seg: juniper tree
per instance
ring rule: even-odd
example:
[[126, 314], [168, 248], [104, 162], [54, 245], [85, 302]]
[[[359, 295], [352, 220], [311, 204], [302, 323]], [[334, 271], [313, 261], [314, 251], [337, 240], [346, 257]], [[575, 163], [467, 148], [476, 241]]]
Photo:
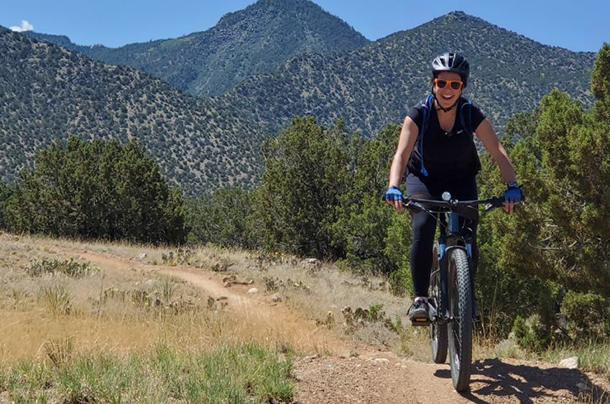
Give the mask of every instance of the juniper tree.
[[135, 141], [123, 145], [116, 141], [86, 141], [73, 136], [66, 141], [55, 141], [52, 145], [36, 153], [34, 167], [21, 171], [21, 181], [17, 185], [8, 207], [8, 218], [11, 230], [19, 232], [41, 233], [57, 236], [118, 240], [123, 239], [146, 242], [182, 242], [185, 237], [184, 217], [182, 197], [180, 190], [170, 187], [166, 179], [160, 174], [158, 166]]

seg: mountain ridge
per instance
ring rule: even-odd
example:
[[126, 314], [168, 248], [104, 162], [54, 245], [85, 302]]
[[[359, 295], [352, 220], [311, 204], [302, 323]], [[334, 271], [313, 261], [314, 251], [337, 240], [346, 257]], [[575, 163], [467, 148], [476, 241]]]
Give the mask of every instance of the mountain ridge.
[[130, 44], [117, 48], [99, 46], [87, 47], [65, 42], [63, 37], [36, 33], [26, 34], [37, 39], [53, 42], [109, 64], [122, 64], [138, 68], [167, 81], [175, 87], [194, 95], [203, 96], [219, 94], [248, 77], [273, 70], [290, 57], [303, 51], [313, 51], [324, 53], [348, 50], [362, 46], [370, 41], [341, 19], [325, 11], [318, 5], [308, 0], [260, 0], [244, 9], [225, 14], [216, 25], [204, 31], [194, 32], [177, 38]]
[[[228, 107], [233, 106], [243, 114], [275, 131], [287, 124], [293, 115], [314, 115], [327, 125], [338, 119], [343, 119], [352, 127], [372, 137], [389, 122], [401, 122], [408, 108], [429, 91], [430, 64], [433, 57], [448, 50], [464, 54], [471, 63], [472, 72], [470, 82], [465, 94], [485, 109], [495, 126], [501, 131], [508, 117], [514, 113], [532, 110], [543, 95], [555, 87], [565, 90], [587, 106], [593, 101], [588, 86], [594, 54], [572, 52], [563, 48], [542, 45], [528, 38], [462, 12], [453, 12], [415, 28], [395, 33], [358, 49], [329, 58], [309, 53], [296, 55], [274, 72], [251, 77], [227, 92], [214, 98]], [[444, 44], [453, 44], [453, 49], [447, 49]]]
[[[196, 99], [141, 71], [129, 67], [108, 65], [2, 28], [0, 37], [8, 41], [0, 49], [0, 99], [0, 137], [7, 145], [0, 155], [0, 173], [3, 179], [12, 179], [37, 147], [45, 146], [53, 138], [75, 134], [87, 137], [137, 138], [158, 161], [166, 175], [190, 194], [206, 192], [228, 185], [250, 186], [255, 185], [262, 167], [261, 142], [284, 128], [297, 115], [313, 115], [326, 126], [341, 118], [350, 130], [358, 130], [366, 136], [373, 136], [387, 124], [401, 122], [408, 109], [429, 91], [430, 61], [436, 54], [446, 51], [443, 44], [452, 44], [471, 61], [472, 75], [465, 96], [472, 98], [500, 132], [508, 116], [518, 112], [532, 110], [544, 94], [557, 86], [588, 107], [592, 99], [588, 86], [594, 53], [574, 53], [563, 48], [542, 45], [526, 37], [462, 12], [453, 12], [409, 30], [400, 31], [353, 50], [331, 53], [321, 53], [309, 50], [294, 54], [274, 70], [248, 77], [220, 95]], [[224, 20], [229, 21], [237, 17], [226, 15]], [[28, 54], [38, 55], [30, 60]]]
[[162, 172], [176, 185], [180, 185], [188, 194], [200, 194], [227, 185], [253, 186], [260, 171], [260, 154], [257, 148], [263, 136], [258, 127], [208, 101], [183, 94], [165, 82], [133, 68], [122, 66], [110, 66], [49, 43], [36, 41], [4, 29], [0, 31], [0, 139], [4, 146], [0, 151], [0, 175], [4, 181], [16, 180], [20, 170], [28, 165], [37, 149], [49, 145], [53, 139], [65, 139], [72, 134], [85, 139], [102, 138], [114, 138], [124, 142], [135, 138], [160, 165]]

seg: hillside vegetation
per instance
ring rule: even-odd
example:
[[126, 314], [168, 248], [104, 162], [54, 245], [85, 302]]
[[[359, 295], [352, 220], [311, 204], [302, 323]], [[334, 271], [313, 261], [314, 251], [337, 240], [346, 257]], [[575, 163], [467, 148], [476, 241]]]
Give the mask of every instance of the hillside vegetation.
[[[246, 187], [259, 183], [262, 164], [261, 143], [289, 125], [294, 116], [315, 116], [321, 125], [332, 126], [337, 119], [343, 119], [347, 131], [359, 130], [365, 137], [376, 137], [388, 124], [401, 122], [407, 110], [429, 90], [429, 62], [434, 55], [446, 50], [448, 44], [469, 58], [473, 69], [466, 95], [474, 100], [501, 133], [510, 115], [534, 109], [544, 94], [557, 87], [588, 108], [593, 102], [588, 82], [594, 54], [573, 52], [560, 48], [545, 46], [461, 12], [453, 12], [414, 29], [394, 34], [354, 50], [335, 53], [316, 53], [320, 47], [306, 45], [274, 71], [246, 78], [229, 67], [237, 60], [247, 61], [246, 66], [264, 65], [276, 46], [261, 45], [261, 37], [274, 44], [282, 30], [296, 45], [311, 37], [306, 30], [293, 29], [295, 15], [303, 16], [302, 24], [319, 17], [319, 32], [336, 32], [338, 38], [346, 38], [346, 27], [307, 0], [289, 1], [263, 0], [242, 11], [225, 16], [217, 26], [206, 32], [243, 33], [239, 47], [232, 41], [215, 43], [217, 61], [207, 68], [242, 81], [222, 94], [202, 100], [189, 97], [144, 73], [122, 66], [108, 66], [48, 44], [42, 44], [3, 30], [0, 54], [6, 62], [1, 66], [0, 131], [7, 146], [0, 154], [0, 173], [4, 180], [12, 180], [36, 148], [49, 144], [50, 139], [72, 135], [89, 138], [137, 139], [161, 166], [162, 172], [192, 196], [230, 185]], [[195, 35], [177, 39], [184, 59], [172, 50], [171, 41], [145, 54], [180, 62], [164, 67], [181, 81], [181, 71], [203, 54], [195, 45]], [[265, 26], [275, 31], [270, 37], [252, 26], [259, 18], [269, 19]], [[246, 58], [236, 57], [239, 51], [253, 50]], [[277, 53], [276, 61], [291, 56]], [[59, 42], [66, 44], [66, 38], [57, 37]]]
[[[528, 200], [510, 217], [497, 210], [486, 215], [479, 226], [481, 266], [478, 276], [483, 331], [492, 339], [506, 338], [512, 330], [523, 349], [538, 351], [554, 344], [577, 344], [581, 341], [604, 341], [610, 329], [610, 258], [605, 247], [610, 241], [608, 195], [610, 172], [610, 45], [606, 44], [599, 52], [592, 75], [593, 106], [587, 111], [565, 92], [554, 90], [546, 94], [533, 112], [516, 115], [509, 120], [504, 141], [514, 163]], [[264, 142], [264, 170], [259, 186], [252, 190], [224, 189], [183, 204], [177, 194], [172, 198], [153, 166], [133, 144], [125, 148], [125, 160], [132, 170], [125, 170], [121, 161], [114, 168], [122, 180], [131, 175], [139, 179], [151, 173], [152, 194], [167, 195], [150, 217], [166, 216], [178, 226], [159, 231], [167, 234], [175, 228], [174, 239], [154, 239], [181, 243], [187, 230], [189, 242], [261, 249], [273, 254], [284, 253], [329, 259], [357, 274], [385, 273], [394, 294], [405, 295], [412, 289], [409, 265], [410, 238], [410, 216], [397, 214], [380, 199], [387, 184], [388, 167], [398, 139], [399, 127], [391, 124], [372, 140], [348, 132], [341, 121], [328, 128], [309, 117], [299, 117], [277, 137]], [[128, 220], [138, 216], [129, 209], [134, 198], [125, 188], [146, 194], [142, 186], [117, 181], [119, 192], [99, 186], [101, 170], [112, 166], [108, 154], [121, 154], [112, 142], [108, 153], [98, 144], [72, 139], [64, 148], [55, 145], [39, 154], [33, 174], [25, 172], [23, 185], [0, 187], [0, 219], [7, 230], [88, 238], [125, 238], [143, 240], [156, 229], [143, 227], [146, 221]], [[107, 233], [91, 233], [88, 220], [71, 220], [87, 216], [87, 211], [114, 192], [126, 196], [118, 214], [129, 212], [121, 221], [137, 232], [117, 236]], [[478, 179], [481, 196], [501, 195], [505, 189], [494, 161], [486, 153], [482, 158], [483, 169]], [[46, 227], [36, 224], [55, 217], [61, 221]], [[140, 171], [131, 156], [144, 160]], [[93, 183], [90, 192], [79, 192]], [[27, 206], [39, 204], [28, 214]], [[32, 226], [25, 219], [36, 219]], [[77, 192], [59, 192], [64, 188]], [[27, 198], [19, 199], [22, 190]], [[37, 215], [49, 208], [50, 213]]]
[[531, 110], [553, 87], [565, 91], [585, 105], [590, 105], [589, 79], [594, 55], [589, 52], [573, 52], [562, 48], [547, 46], [462, 12], [452, 12], [413, 29], [399, 32], [370, 43], [346, 24], [308, 0], [261, 0], [245, 9], [225, 16], [211, 29], [179, 38], [128, 45], [115, 50], [101, 46], [85, 47], [72, 44], [67, 37], [29, 34], [56, 43], [107, 63], [130, 65], [162, 78], [176, 88], [198, 95], [215, 95], [220, 103], [240, 117], [247, 116], [273, 133], [288, 125], [293, 116], [314, 115], [326, 125], [343, 118], [349, 127], [374, 137], [386, 124], [401, 122], [408, 108], [420, 99], [429, 89], [428, 79], [431, 58], [448, 50], [460, 52], [468, 58], [473, 69], [471, 83], [465, 94], [478, 104], [501, 132], [510, 115]]
[[61, 237], [88, 239], [124, 240], [154, 243], [181, 243], [186, 239], [182, 194], [179, 189], [168, 187], [168, 181], [160, 173], [159, 167], [134, 141], [122, 146], [115, 140], [110, 141], [96, 140], [89, 142], [71, 136], [67, 142], [56, 142], [36, 154], [34, 169], [21, 171], [21, 181], [12, 189], [0, 194], [0, 199], [5, 211], [1, 216], [0, 224], [16, 233], [38, 233]]
[[254, 75], [273, 71], [292, 56], [307, 51], [327, 54], [360, 48], [370, 42], [343, 21], [325, 11], [315, 3], [305, 0], [261, 0], [243, 10], [226, 14], [214, 27], [202, 32], [197, 32], [175, 39], [167, 39], [127, 45], [116, 49], [102, 46], [79, 46], [71, 42], [67, 37], [32, 34], [35, 38], [52, 42], [109, 64], [132, 66], [163, 79], [176, 88], [194, 95], [203, 96], [220, 94], [239, 82]]
[[464, 95], [474, 100], [500, 131], [510, 115], [533, 109], [544, 95], [555, 87], [568, 93], [586, 106], [593, 102], [588, 84], [594, 57], [593, 53], [573, 52], [560, 48], [546, 46], [461, 12], [453, 12], [416, 28], [391, 35], [372, 43], [364, 48], [330, 57], [317, 54], [303, 54], [296, 56], [275, 72], [249, 79], [217, 98], [227, 107], [244, 114], [248, 113], [250, 118], [275, 130], [288, 124], [294, 115], [314, 115], [323, 123], [329, 125], [337, 119], [344, 119], [349, 128], [359, 129], [368, 136], [375, 136], [386, 124], [402, 122], [408, 108], [416, 103], [429, 91], [430, 63], [434, 56], [448, 50], [459, 52], [466, 56], [472, 67], [471, 79]]
[[231, 185], [249, 186], [255, 183], [260, 165], [258, 145], [262, 142], [261, 132], [244, 118], [173, 89], [164, 82], [132, 68], [106, 65], [52, 44], [37, 42], [22, 35], [0, 28], [0, 139], [3, 145], [0, 151], [0, 175], [5, 182], [15, 180], [20, 170], [28, 164], [37, 149], [47, 146], [55, 139], [66, 139], [71, 135], [86, 139], [116, 139], [122, 142], [136, 139], [160, 165], [163, 173], [174, 183], [190, 193], [208, 192], [219, 187]]

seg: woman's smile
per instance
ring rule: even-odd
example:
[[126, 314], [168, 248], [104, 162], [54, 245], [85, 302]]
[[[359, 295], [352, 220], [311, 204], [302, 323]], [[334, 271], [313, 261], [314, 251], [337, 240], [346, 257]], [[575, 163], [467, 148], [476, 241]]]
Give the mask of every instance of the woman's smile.
[[437, 95], [437, 99], [440, 105], [445, 108], [451, 107], [454, 103], [456, 99], [456, 94], [447, 93], [441, 92], [440, 91]]

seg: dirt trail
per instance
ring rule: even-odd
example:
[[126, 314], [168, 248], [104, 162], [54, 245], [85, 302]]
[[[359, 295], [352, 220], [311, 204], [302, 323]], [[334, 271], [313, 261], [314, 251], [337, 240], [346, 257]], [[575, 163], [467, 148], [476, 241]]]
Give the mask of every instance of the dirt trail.
[[383, 352], [370, 347], [343, 340], [325, 330], [319, 328], [310, 320], [279, 303], [270, 303], [262, 294], [249, 294], [248, 289], [257, 285], [226, 288], [223, 284], [221, 275], [193, 268], [150, 265], [104, 253], [85, 251], [56, 246], [61, 252], [78, 256], [108, 271], [124, 271], [132, 268], [174, 276], [202, 289], [216, 299], [220, 298], [228, 302], [228, 309], [248, 315], [255, 315], [281, 327], [295, 327], [306, 334], [316, 334], [329, 346], [334, 347], [332, 355], [315, 355], [296, 360], [294, 372], [297, 383], [296, 402], [302, 404], [333, 404], [356, 403], [368, 404], [429, 403], [569, 403], [580, 402], [586, 393], [593, 391], [593, 396], [584, 400], [589, 403], [594, 402], [605, 403], [610, 394], [609, 383], [599, 377], [585, 374], [577, 370], [563, 369], [547, 364], [501, 359], [490, 359], [474, 362], [471, 380], [471, 390], [466, 394], [458, 394], [452, 389], [449, 366], [424, 363], [402, 358], [391, 352]]

